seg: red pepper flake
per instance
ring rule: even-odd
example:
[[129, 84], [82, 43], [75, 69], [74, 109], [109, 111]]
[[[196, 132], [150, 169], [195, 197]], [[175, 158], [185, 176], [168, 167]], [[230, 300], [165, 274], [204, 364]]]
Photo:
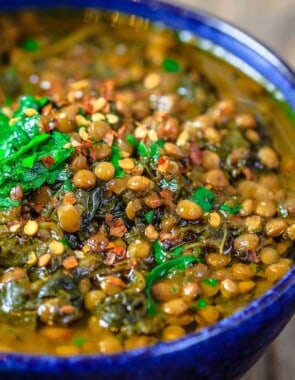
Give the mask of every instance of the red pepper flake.
[[164, 189], [159, 192], [159, 193], [161, 197], [165, 199], [172, 200], [173, 198], [173, 194], [171, 190], [167, 188]]
[[120, 260], [126, 258], [126, 254], [127, 252], [125, 248], [119, 245], [116, 245], [112, 242], [111, 242], [107, 244], [106, 249], [107, 250], [108, 250], [106, 259], [104, 261], [106, 265], [113, 265], [118, 258]]
[[259, 262], [258, 255], [257, 257], [257, 252], [254, 250], [250, 250], [248, 253], [248, 257], [250, 261], [255, 263]]
[[76, 150], [82, 152], [86, 157], [88, 154], [88, 149], [91, 149], [92, 145], [93, 147], [93, 142], [91, 141], [81, 141], [80, 144], [75, 147]]
[[84, 97], [82, 102], [81, 105], [86, 115], [91, 115], [93, 113], [92, 98], [90, 95], [88, 95]]
[[49, 167], [55, 163], [55, 161], [53, 157], [49, 155], [46, 156], [41, 159], [41, 160], [43, 164], [47, 167]]
[[126, 288], [127, 286], [123, 280], [118, 277], [110, 275], [110, 276], [107, 277], [107, 282], [114, 285], [118, 286], [122, 288]]
[[119, 218], [112, 222], [110, 230], [110, 235], [117, 237], [123, 237], [124, 235], [127, 231], [127, 227], [126, 227], [122, 218]]
[[76, 258], [73, 256], [69, 256], [65, 258], [62, 263], [63, 267], [68, 270], [71, 269], [72, 269], [78, 266], [78, 262]]
[[125, 125], [123, 125], [123, 126], [119, 128], [117, 133], [119, 137], [122, 137], [120, 138], [124, 137], [124, 135], [126, 131], [127, 126]]
[[114, 137], [117, 135], [115, 131], [109, 130], [111, 131], [106, 132], [106, 134], [104, 136], [103, 140], [107, 145], [111, 147], [113, 145]]
[[109, 101], [114, 100], [115, 96], [115, 84], [113, 80], [105, 80], [107, 81], [103, 81], [101, 87], [101, 96], [108, 100]]
[[159, 156], [158, 163], [160, 165], [164, 164], [167, 160], [167, 158], [163, 156], [161, 156], [160, 158]]
[[126, 249], [122, 247], [117, 245], [117, 247], [116, 245], [113, 249], [113, 252], [117, 254], [116, 255], [120, 257], [124, 257], [126, 253]]
[[200, 149], [198, 145], [196, 144], [191, 144], [190, 146], [190, 150], [189, 157], [192, 163], [198, 165], [199, 165], [202, 163], [203, 153]]
[[44, 204], [40, 203], [37, 203], [33, 205], [34, 209], [38, 212], [41, 212], [44, 208]]
[[253, 180], [254, 176], [251, 170], [247, 167], [246, 167], [242, 169], [242, 172], [245, 176], [246, 180], [251, 180], [249, 181]]
[[75, 197], [73, 192], [67, 192], [64, 197], [63, 200], [64, 203], [68, 203], [74, 205], [77, 201]]
[[105, 249], [108, 250], [113, 249], [115, 246], [116, 245], [112, 242], [110, 242], [106, 245]]
[[48, 217], [42, 216], [40, 216], [35, 219], [37, 222], [52, 222], [52, 219]]
[[114, 218], [114, 217], [111, 213], [107, 213], [105, 216], [105, 222], [109, 225], [110, 225]]
[[64, 305], [60, 307], [60, 310], [62, 314], [70, 314], [74, 313], [75, 309], [72, 305]]
[[176, 237], [173, 234], [163, 231], [160, 232], [159, 241], [173, 240]]

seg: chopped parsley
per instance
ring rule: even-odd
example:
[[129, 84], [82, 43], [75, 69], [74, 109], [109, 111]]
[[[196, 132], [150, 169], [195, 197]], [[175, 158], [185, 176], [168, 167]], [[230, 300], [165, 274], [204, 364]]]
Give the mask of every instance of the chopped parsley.
[[208, 278], [206, 278], [202, 280], [202, 282], [213, 287], [216, 287], [218, 284], [218, 280], [216, 278], [212, 277]]
[[202, 299], [200, 299], [196, 302], [195, 307], [197, 309], [201, 309], [205, 308], [208, 304], [207, 304], [206, 300], [201, 298]]
[[214, 206], [216, 199], [216, 197], [214, 193], [210, 190], [205, 187], [201, 187], [197, 189], [196, 189], [190, 198], [190, 199], [201, 207], [205, 212], [209, 212]]
[[228, 214], [232, 215], [237, 213], [242, 209], [242, 205], [238, 204], [239, 205], [232, 206], [226, 203], [222, 203], [220, 207], [220, 211], [222, 211]]

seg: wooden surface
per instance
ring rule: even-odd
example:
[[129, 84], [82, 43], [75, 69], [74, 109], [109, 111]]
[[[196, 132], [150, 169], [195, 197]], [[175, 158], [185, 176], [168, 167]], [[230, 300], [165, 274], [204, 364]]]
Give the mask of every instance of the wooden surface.
[[[166, 0], [167, 2], [185, 5], [191, 8], [199, 8], [222, 18], [234, 24], [258, 39], [280, 55], [289, 65], [295, 68], [295, 0], [190, 0]], [[244, 376], [242, 380], [295, 380], [295, 316], [272, 345], [254, 367]]]

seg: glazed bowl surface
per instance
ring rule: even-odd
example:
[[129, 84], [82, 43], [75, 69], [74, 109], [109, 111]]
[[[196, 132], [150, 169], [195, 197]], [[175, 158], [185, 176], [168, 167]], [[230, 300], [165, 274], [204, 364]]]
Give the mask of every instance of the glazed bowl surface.
[[[178, 340], [108, 356], [103, 355], [75, 356], [70, 357], [40, 356], [6, 353], [0, 353], [0, 379], [44, 379], [99, 379], [125, 380], [166, 379], [232, 379], [239, 378], [254, 364], [295, 313], [295, 268], [293, 268], [276, 286], [242, 310], [212, 326]], [[162, 22], [172, 29], [185, 30], [218, 47], [219, 51], [225, 52], [228, 59], [239, 66], [245, 71], [263, 81], [268, 90], [284, 100], [291, 108], [295, 109], [295, 74], [282, 60], [258, 42], [243, 32], [220, 20], [201, 12], [193, 12], [179, 7], [166, 4], [153, 0], [68, 0], [45, 2], [34, 0], [11, 0], [10, 2], [0, 3], [0, 11], [27, 8], [53, 7], [60, 5], [79, 8], [88, 7], [118, 11]]]

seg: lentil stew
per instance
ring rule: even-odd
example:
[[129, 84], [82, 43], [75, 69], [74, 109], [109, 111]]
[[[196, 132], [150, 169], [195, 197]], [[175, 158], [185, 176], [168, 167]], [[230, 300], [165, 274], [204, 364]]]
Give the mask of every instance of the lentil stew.
[[0, 15], [0, 27], [4, 37], [0, 52], [0, 324], [1, 341], [0, 350], [47, 354], [67, 355], [118, 352], [178, 338], [218, 322], [260, 296], [288, 272], [294, 261], [295, 220], [294, 149], [291, 144], [292, 123], [262, 86], [231, 66], [200, 50], [195, 36], [184, 42], [182, 33], [170, 31], [160, 24], [150, 24], [147, 20], [115, 13], [103, 13], [85, 9], [83, 23], [80, 12], [28, 12]]

